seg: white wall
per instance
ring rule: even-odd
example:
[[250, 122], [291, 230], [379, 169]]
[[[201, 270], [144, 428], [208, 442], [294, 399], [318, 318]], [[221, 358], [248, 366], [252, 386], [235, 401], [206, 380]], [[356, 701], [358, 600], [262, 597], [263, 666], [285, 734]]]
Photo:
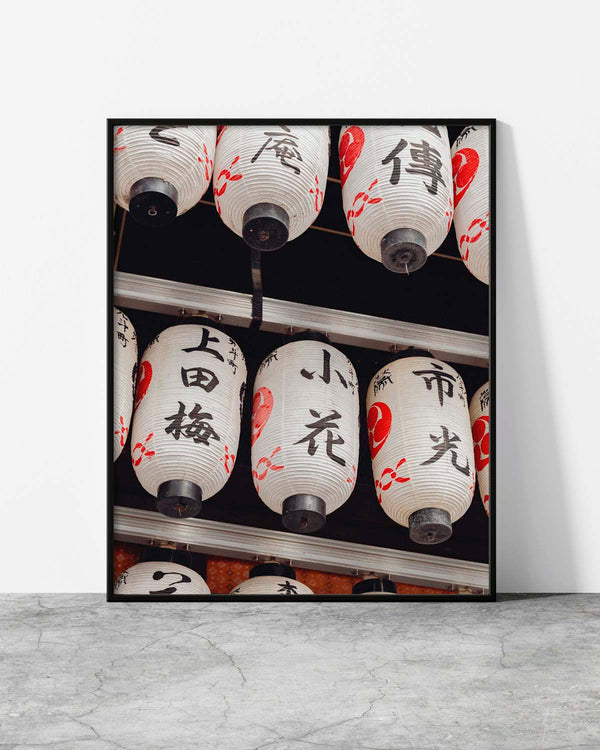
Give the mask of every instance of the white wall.
[[599, 128], [596, 3], [456, 2], [322, 2], [146, 2], [11, 4], [3, 16], [7, 39], [2, 54], [4, 115], [0, 156], [3, 350], [0, 372], [3, 398], [1, 514], [0, 591], [103, 591], [105, 582], [105, 117], [113, 116], [245, 117], [433, 117], [494, 116], [498, 118], [498, 582], [500, 591], [600, 591], [600, 499], [596, 484], [600, 449], [598, 269]]

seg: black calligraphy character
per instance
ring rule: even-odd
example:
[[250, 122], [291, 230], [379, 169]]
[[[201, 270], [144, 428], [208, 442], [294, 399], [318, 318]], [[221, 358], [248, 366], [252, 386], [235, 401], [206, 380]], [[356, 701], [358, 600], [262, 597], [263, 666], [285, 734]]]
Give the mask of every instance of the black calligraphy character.
[[[323, 374], [319, 376], [325, 384], [329, 384], [331, 379], [331, 369], [330, 365], [331, 357], [331, 353], [327, 350], [323, 350]], [[303, 368], [300, 373], [304, 378], [312, 380], [315, 371], [308, 371]], [[348, 385], [345, 379], [339, 371], [335, 370], [336, 373], [343, 387], [347, 389]]]
[[237, 349], [233, 346], [229, 351], [231, 358], [227, 360], [227, 362], [230, 366], [232, 369], [234, 374], [238, 373], [237, 372], [237, 366], [236, 362], [237, 356]]
[[211, 337], [210, 332], [207, 328], [203, 328], [202, 339], [200, 343], [197, 347], [183, 348], [182, 351], [188, 353], [196, 351], [199, 352], [205, 352], [211, 354], [224, 363], [224, 357], [215, 349], [207, 348], [207, 343], [212, 342], [219, 343], [220, 340], [216, 337]]
[[180, 580], [175, 582], [168, 587], [162, 590], [152, 591], [148, 593], [152, 595], [171, 594], [177, 591], [177, 585], [184, 583], [190, 583], [192, 579], [188, 576], [177, 572], [164, 572], [159, 570], [154, 572], [153, 576], [153, 580], [161, 580], [166, 575], [176, 575], [180, 576]]
[[129, 327], [127, 324], [125, 319], [122, 317], [118, 319], [117, 326], [121, 326], [123, 329], [123, 331], [117, 331], [117, 337], [121, 342], [123, 347], [126, 348], [128, 343], [128, 340], [125, 333]]
[[187, 128], [187, 125], [176, 125], [172, 126], [157, 126], [152, 129], [149, 134], [151, 138], [161, 143], [174, 146], [180, 146], [179, 140], [173, 137], [169, 137], [161, 134], [163, 130], [181, 127]]
[[244, 381], [241, 385], [239, 394], [240, 402], [240, 419], [242, 418], [243, 414], [244, 402], [246, 387], [246, 382]]
[[431, 185], [428, 185], [426, 181], [423, 182], [428, 192], [433, 195], [437, 195], [438, 182], [445, 186], [445, 184], [440, 171], [442, 164], [440, 157], [440, 152], [436, 149], [431, 147], [427, 141], [423, 140], [419, 143], [411, 143], [411, 158], [412, 160], [405, 172], [423, 175], [431, 179]]
[[[438, 398], [441, 406], [443, 406], [443, 399], [445, 395], [452, 399], [454, 391], [454, 382], [456, 382], [456, 378], [450, 374], [443, 371], [443, 367], [432, 362], [432, 366], [438, 369], [430, 370], [412, 371], [416, 376], [422, 376], [426, 384], [427, 390], [431, 391], [433, 382], [436, 381], [438, 393]], [[447, 391], [444, 390], [444, 384], [447, 384]]]
[[274, 151], [276, 158], [279, 159], [281, 164], [293, 170], [296, 174], [300, 174], [300, 169], [287, 161], [295, 159], [301, 162], [303, 161], [297, 145], [298, 136], [292, 134], [289, 126], [281, 125], [283, 132], [271, 132], [265, 131], [264, 134], [268, 139], [251, 160], [253, 164], [265, 150], [270, 150]]
[[208, 393], [212, 391], [220, 382], [214, 372], [206, 368], [198, 367], [187, 368], [181, 367], [181, 374], [182, 382], [185, 387], [191, 387], [196, 386], [204, 390]]
[[220, 437], [215, 431], [213, 427], [206, 421], [214, 419], [211, 413], [201, 411], [201, 407], [197, 402], [189, 413], [188, 417], [191, 421], [184, 425], [184, 420], [186, 416], [186, 406], [181, 402], [179, 402], [179, 412], [164, 419], [171, 421], [171, 424], [164, 430], [168, 434], [172, 434], [177, 441], [182, 436], [185, 438], [192, 438], [195, 443], [200, 443], [205, 445], [209, 445], [209, 439], [220, 441]]
[[384, 389], [387, 384], [391, 384], [393, 383], [390, 370], [386, 367], [381, 373], [376, 376], [373, 386], [374, 395], [377, 395], [380, 390]]
[[397, 185], [399, 182], [401, 174], [401, 161], [398, 157], [398, 154], [406, 147], [407, 143], [404, 139], [401, 139], [388, 155], [381, 161], [382, 165], [386, 165], [393, 161], [393, 167], [390, 179], [390, 184]]
[[318, 448], [316, 437], [323, 431], [327, 430], [326, 447], [326, 452], [329, 458], [342, 466], [346, 465], [345, 460], [333, 453], [333, 445], [346, 443], [341, 435], [334, 436], [333, 429], [339, 429], [339, 427], [333, 420], [341, 419], [341, 415], [334, 409], [330, 415], [321, 418], [319, 412], [309, 408], [310, 413], [318, 420], [304, 426], [313, 430], [310, 433], [294, 444], [300, 444], [308, 441], [308, 455], [314, 456]]
[[298, 595], [297, 587], [290, 582], [286, 578], [285, 583], [278, 583], [279, 589], [277, 593], [284, 593], [287, 595]]
[[274, 351], [269, 354], [261, 364], [260, 369], [259, 367], [259, 372], [262, 372], [266, 367], [270, 366], [270, 365], [273, 360], [277, 360], [278, 362], [277, 351]]
[[422, 127], [435, 135], [439, 138], [441, 138], [442, 137], [439, 130], [439, 127], [435, 125], [425, 125]]
[[137, 386], [137, 381], [138, 365], [137, 361], [133, 364], [132, 373], [132, 394], [133, 402], [135, 402], [135, 398]]
[[449, 451], [452, 457], [451, 461], [456, 470], [468, 476], [470, 475], [470, 469], [468, 459], [465, 467], [458, 464], [458, 446], [455, 444], [461, 440], [456, 433], [450, 439], [447, 427], [441, 425], [442, 435], [438, 437], [430, 434], [431, 440], [438, 445], [431, 446], [434, 454], [431, 458], [420, 465], [425, 465], [437, 462], [445, 453]]
[[127, 571], [122, 572], [115, 582], [115, 589], [122, 585], [126, 585], [126, 581], [129, 574], [129, 572]]
[[482, 410], [482, 412], [485, 408], [489, 407], [490, 397], [489, 389], [485, 389], [480, 395], [480, 406]]

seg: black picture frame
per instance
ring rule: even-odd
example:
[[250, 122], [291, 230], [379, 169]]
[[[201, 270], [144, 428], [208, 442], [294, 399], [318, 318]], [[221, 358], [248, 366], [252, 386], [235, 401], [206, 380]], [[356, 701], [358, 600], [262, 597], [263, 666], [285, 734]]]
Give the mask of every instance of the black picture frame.
[[[490, 143], [490, 213], [493, 218], [490, 229], [489, 335], [490, 431], [491, 444], [489, 481], [490, 485], [489, 516], [489, 592], [485, 594], [425, 595], [389, 594], [385, 596], [373, 595], [299, 595], [292, 597], [277, 595], [210, 594], [204, 595], [122, 595], [113, 593], [114, 495], [113, 438], [111, 428], [106, 431], [107, 493], [107, 583], [106, 602], [197, 602], [244, 601], [355, 602], [400, 603], [404, 602], [445, 601], [450, 605], [454, 602], [496, 602], [496, 344], [496, 118], [343, 118], [359, 125], [434, 125], [457, 126], [477, 125], [489, 127]], [[106, 124], [107, 180], [107, 253], [106, 347], [107, 359], [107, 425], [111, 426], [113, 418], [113, 311], [114, 284], [113, 267], [113, 187], [114, 181], [113, 134], [115, 126], [130, 125], [154, 125], [158, 122], [164, 125], [220, 125], [224, 121], [211, 118], [126, 118], [108, 118]], [[337, 125], [343, 122], [338, 118], [301, 118], [284, 120], [291, 125]], [[252, 118], [248, 119], [227, 119], [227, 125], [253, 125], [272, 124], [273, 119]]]

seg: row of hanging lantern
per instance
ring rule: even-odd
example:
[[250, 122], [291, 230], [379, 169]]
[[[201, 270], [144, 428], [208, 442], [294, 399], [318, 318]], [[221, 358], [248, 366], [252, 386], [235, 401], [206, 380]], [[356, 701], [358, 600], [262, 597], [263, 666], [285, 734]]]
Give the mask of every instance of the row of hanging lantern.
[[[408, 349], [378, 371], [370, 383], [367, 396], [367, 424], [376, 496], [387, 516], [408, 529], [412, 540], [423, 545], [442, 542], [452, 534], [452, 524], [468, 510], [474, 493], [476, 469], [486, 512], [489, 496], [489, 384], [479, 389], [472, 399], [470, 413], [465, 386], [458, 372], [426, 351]], [[243, 353], [234, 339], [210, 325], [185, 323], [171, 327], [158, 334], [145, 350], [138, 372], [131, 442], [132, 465], [143, 488], [157, 499], [157, 509], [167, 516], [184, 518], [199, 515], [203, 501], [215, 495], [227, 482], [236, 460], [246, 384], [246, 367]], [[311, 534], [324, 526], [327, 515], [343, 505], [355, 487], [359, 455], [359, 398], [356, 372], [349, 359], [321, 334], [308, 332], [271, 352], [260, 365], [254, 384], [251, 431], [252, 478], [259, 497], [272, 510], [281, 515], [283, 526], [292, 531]], [[115, 311], [115, 441], [115, 459], [126, 440], [132, 404], [132, 382], [136, 369], [119, 332], [126, 324], [132, 353], [136, 334], [125, 315]]]
[[[115, 129], [115, 200], [140, 223], [162, 227], [197, 204], [212, 181], [214, 202], [222, 221], [255, 250], [275, 250], [302, 234], [315, 221], [323, 204], [329, 164], [330, 135], [328, 126], [219, 126], [191, 126], [124, 126]], [[489, 233], [489, 127], [466, 126], [450, 149], [447, 128], [441, 125], [342, 126], [339, 141], [340, 172], [343, 206], [350, 233], [361, 251], [394, 272], [411, 273], [419, 269], [444, 241], [453, 219], [460, 253], [468, 269], [482, 282], [488, 283]]]
[[[206, 595], [211, 592], [204, 578], [191, 568], [175, 561], [179, 558], [177, 550], [166, 558], [137, 563], [126, 570], [116, 579], [114, 586], [114, 594], [134, 596]], [[313, 594], [311, 588], [297, 580], [294, 568], [289, 565], [273, 562], [257, 564], [249, 572], [249, 577], [231, 590], [230, 595], [277, 595], [292, 596]], [[358, 595], [375, 594], [397, 594], [396, 587], [390, 579], [370, 575], [355, 583], [351, 592]]]

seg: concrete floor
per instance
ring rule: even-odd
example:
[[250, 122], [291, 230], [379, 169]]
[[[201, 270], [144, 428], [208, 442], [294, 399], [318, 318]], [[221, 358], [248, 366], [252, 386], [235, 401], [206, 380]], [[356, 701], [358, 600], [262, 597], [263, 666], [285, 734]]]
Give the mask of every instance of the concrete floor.
[[313, 603], [106, 604], [99, 595], [2, 595], [0, 621], [0, 748], [67, 748], [77, 750], [128, 748], [215, 750], [333, 750], [462, 749], [557, 750], [571, 748], [600, 748], [600, 595], [504, 596], [499, 603]]

